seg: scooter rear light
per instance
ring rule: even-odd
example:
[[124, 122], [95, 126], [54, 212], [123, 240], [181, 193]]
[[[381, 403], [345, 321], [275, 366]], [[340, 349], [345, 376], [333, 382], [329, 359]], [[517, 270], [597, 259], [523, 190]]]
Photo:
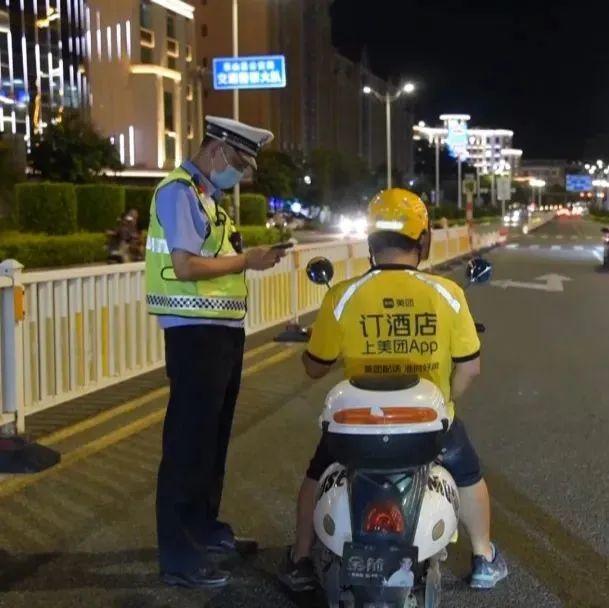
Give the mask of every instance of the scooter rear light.
[[339, 424], [354, 425], [390, 425], [434, 422], [437, 418], [437, 413], [434, 409], [425, 407], [383, 407], [381, 408], [350, 408], [337, 411], [334, 415], [334, 421]]
[[392, 502], [385, 502], [372, 505], [368, 510], [363, 528], [364, 532], [368, 533], [403, 534], [405, 527], [404, 517], [399, 506]]

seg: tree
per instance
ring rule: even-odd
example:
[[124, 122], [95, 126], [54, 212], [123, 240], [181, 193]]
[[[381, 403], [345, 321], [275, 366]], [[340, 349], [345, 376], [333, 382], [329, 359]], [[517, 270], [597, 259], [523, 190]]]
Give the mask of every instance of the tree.
[[374, 174], [369, 171], [365, 163], [361, 158], [347, 156], [335, 150], [323, 149], [315, 149], [307, 161], [311, 176], [310, 197], [321, 205], [326, 205], [336, 211], [348, 207], [359, 207], [362, 202], [368, 200], [377, 189]]
[[105, 168], [114, 171], [121, 170], [122, 166], [117, 150], [109, 141], [98, 134], [91, 123], [76, 111], [66, 111], [59, 122], [49, 125], [42, 134], [34, 134], [29, 159], [34, 173], [49, 181], [62, 181], [76, 183], [84, 183], [94, 181]]
[[292, 157], [286, 153], [274, 150], [263, 150], [257, 157], [258, 168], [256, 172], [252, 189], [267, 196], [283, 198], [290, 198], [294, 197], [297, 189], [301, 171]]
[[0, 139], [0, 216], [9, 215], [12, 211], [14, 200], [14, 184], [25, 179], [25, 173], [23, 163], [25, 156], [25, 151], [22, 140], [21, 141], [5, 136]]

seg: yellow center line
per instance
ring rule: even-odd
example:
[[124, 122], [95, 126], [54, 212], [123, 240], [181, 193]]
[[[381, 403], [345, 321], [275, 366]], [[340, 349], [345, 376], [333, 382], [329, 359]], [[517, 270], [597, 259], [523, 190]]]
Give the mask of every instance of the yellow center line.
[[[0, 483], [0, 497], [9, 496], [70, 466], [123, 440], [149, 428], [162, 421], [165, 413], [165, 407], [130, 423], [116, 430], [86, 444], [62, 456], [60, 463], [55, 466], [40, 473], [27, 476], [13, 477], [4, 482]], [[299, 350], [293, 347], [282, 351], [244, 370], [243, 378], [263, 370], [290, 357]], [[166, 395], [169, 391], [167, 387], [153, 392], [147, 396], [149, 401], [159, 397], [158, 393], [163, 390]], [[142, 402], [146, 397], [138, 399]]]
[[[68, 438], [104, 423], [116, 417], [130, 412], [149, 403], [154, 400], [166, 397], [170, 389], [165, 386], [128, 401], [118, 406], [106, 411], [40, 438], [39, 443], [47, 446], [58, 443]], [[257, 355], [259, 355], [277, 346], [277, 343], [271, 342], [248, 351], [244, 355], [244, 362]], [[248, 372], [246, 368], [244, 375]]]

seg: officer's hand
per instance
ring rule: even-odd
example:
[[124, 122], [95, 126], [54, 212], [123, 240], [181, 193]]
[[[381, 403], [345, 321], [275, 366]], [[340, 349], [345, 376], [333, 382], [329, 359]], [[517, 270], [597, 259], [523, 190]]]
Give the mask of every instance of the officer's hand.
[[262, 270], [266, 270], [271, 268], [277, 264], [286, 254], [285, 250], [277, 249], [272, 249], [269, 247], [257, 247], [246, 250], [245, 255], [245, 269]]

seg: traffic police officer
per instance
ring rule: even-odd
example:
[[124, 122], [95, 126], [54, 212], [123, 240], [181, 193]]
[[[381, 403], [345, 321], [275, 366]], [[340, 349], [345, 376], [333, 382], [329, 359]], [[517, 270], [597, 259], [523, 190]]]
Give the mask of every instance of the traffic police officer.
[[235, 550], [235, 538], [229, 525], [218, 521], [228, 444], [241, 378], [247, 291], [245, 273], [246, 269], [263, 270], [273, 267], [284, 254], [281, 250], [261, 246], [242, 252], [239, 237], [229, 216], [218, 204], [223, 190], [233, 188], [247, 172], [256, 169], [256, 156], [262, 146], [274, 139], [271, 132], [228, 119], [208, 116], [205, 122], [205, 137], [197, 154], [169, 174], [156, 188], [151, 205], [146, 257], [147, 304], [149, 313], [157, 316], [165, 335], [166, 367], [170, 385], [170, 396], [163, 429], [163, 453], [158, 475], [156, 510], [161, 578], [166, 584], [193, 587], [223, 586], [230, 575], [213, 566], [209, 552], [229, 552]]

